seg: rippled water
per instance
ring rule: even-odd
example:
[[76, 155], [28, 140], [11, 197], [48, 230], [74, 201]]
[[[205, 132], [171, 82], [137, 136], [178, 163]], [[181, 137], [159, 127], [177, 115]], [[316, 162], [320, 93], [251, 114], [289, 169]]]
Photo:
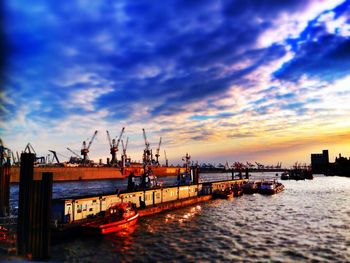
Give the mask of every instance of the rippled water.
[[[53, 245], [52, 250], [52, 261], [114, 262], [147, 261], [152, 262], [157, 261], [166, 262], [170, 261], [193, 262], [211, 261], [224, 262], [240, 261], [309, 262], [350, 262], [350, 178], [320, 176], [311, 181], [283, 181], [286, 187], [285, 191], [273, 196], [247, 195], [231, 200], [215, 200], [168, 212], [163, 213], [140, 219], [134, 230], [129, 233], [125, 233], [103, 237], [81, 237], [72, 239]], [[255, 175], [255, 177], [273, 177], [273, 174]]]

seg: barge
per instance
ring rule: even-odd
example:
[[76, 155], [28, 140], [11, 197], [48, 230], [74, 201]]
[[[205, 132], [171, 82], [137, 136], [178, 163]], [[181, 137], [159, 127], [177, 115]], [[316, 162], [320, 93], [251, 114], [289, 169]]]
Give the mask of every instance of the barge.
[[140, 217], [145, 216], [194, 204], [200, 202], [210, 200], [214, 192], [223, 190], [233, 186], [235, 184], [243, 184], [248, 181], [245, 179], [238, 179], [236, 180], [230, 180], [195, 184], [179, 186], [162, 187], [150, 189], [133, 191], [127, 191], [119, 193], [113, 193], [102, 195], [93, 195], [78, 197], [74, 197], [58, 199], [54, 199], [52, 203], [52, 224], [54, 232], [63, 232], [66, 230], [74, 230], [91, 221], [95, 220], [101, 212], [105, 211], [114, 203], [133, 203], [138, 210]]

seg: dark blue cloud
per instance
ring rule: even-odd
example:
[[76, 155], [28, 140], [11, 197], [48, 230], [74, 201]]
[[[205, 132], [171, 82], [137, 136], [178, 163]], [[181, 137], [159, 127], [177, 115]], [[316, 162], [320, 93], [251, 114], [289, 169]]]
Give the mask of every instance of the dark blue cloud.
[[342, 78], [350, 73], [350, 39], [339, 37], [325, 33], [317, 42], [311, 42], [305, 43], [300, 47], [299, 54], [297, 54], [293, 60], [285, 64], [275, 75], [278, 78], [296, 82], [301, 76], [306, 75], [310, 77], [316, 77], [323, 80], [330, 81], [336, 80]]
[[[123, 119], [130, 118], [134, 110], [143, 111], [143, 104], [152, 118], [159, 115], [171, 115], [187, 111], [188, 106], [225, 92], [233, 85], [244, 85], [248, 88], [255, 85], [245, 77], [266, 63], [284, 56], [286, 51], [284, 45], [275, 45], [261, 49], [256, 49], [256, 42], [261, 34], [275, 25], [275, 19], [281, 13], [301, 11], [306, 7], [305, 1], [261, 1], [159, 1], [155, 5], [147, 1], [104, 1], [92, 2], [88, 1], [70, 2], [44, 1], [26, 4], [13, 0], [6, 4], [5, 36], [9, 45], [7, 49], [9, 63], [6, 71], [7, 95], [20, 106], [27, 101], [40, 101], [45, 112], [34, 108], [31, 114], [56, 119], [65, 118], [71, 114], [85, 114], [88, 110], [71, 101], [72, 94], [85, 89], [111, 87], [114, 91], [98, 96], [94, 102], [95, 110], [107, 108], [113, 119]], [[329, 47], [325, 52], [320, 43], [313, 44], [308, 42], [298, 48], [301, 54], [275, 74], [277, 78], [294, 79], [302, 72], [301, 65], [305, 65], [309, 68], [317, 64], [318, 57], [309, 53], [315, 51], [322, 52], [325, 61], [335, 60], [337, 69], [349, 65], [343, 61], [348, 49], [348, 41], [339, 37], [325, 35], [321, 27], [318, 34]], [[64, 84], [64, 77], [70, 71], [74, 71], [78, 79], [79, 74], [92, 73], [96, 76], [77, 83]], [[251, 64], [243, 68], [223, 73], [226, 67], [233, 65], [245, 59], [250, 60]], [[208, 101], [208, 108], [226, 112], [226, 106], [215, 105], [215, 101]], [[16, 111], [9, 103], [3, 102], [6, 108]], [[326, 64], [320, 63], [317, 70], [322, 71]], [[316, 34], [317, 26], [310, 26], [315, 32], [309, 34]], [[73, 103], [68, 108], [63, 102]]]
[[[301, 34], [299, 38], [295, 39], [289, 39], [287, 42], [291, 45], [295, 55], [293, 59], [282, 66], [274, 75], [277, 78], [292, 81], [298, 81], [303, 75], [331, 82], [338, 79], [342, 78], [350, 73], [350, 37], [335, 33], [329, 33], [324, 22], [320, 22], [319, 19], [322, 15], [334, 12], [336, 18], [343, 15], [350, 16], [350, 2], [349, 0], [332, 10], [328, 10], [310, 22], [307, 28]], [[349, 18], [346, 23], [350, 24]]]

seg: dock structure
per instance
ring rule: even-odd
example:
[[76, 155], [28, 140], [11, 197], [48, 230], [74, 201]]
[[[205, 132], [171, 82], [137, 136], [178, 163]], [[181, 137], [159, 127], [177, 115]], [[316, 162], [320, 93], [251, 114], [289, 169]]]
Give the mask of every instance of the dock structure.
[[50, 232], [52, 191], [53, 173], [43, 173], [41, 177], [34, 179], [33, 174], [33, 166], [35, 158], [35, 155], [31, 153], [22, 153], [21, 158], [20, 184], [19, 187], [19, 203], [17, 229], [17, 249], [18, 255], [27, 257], [28, 259], [35, 260], [48, 260], [50, 255]]

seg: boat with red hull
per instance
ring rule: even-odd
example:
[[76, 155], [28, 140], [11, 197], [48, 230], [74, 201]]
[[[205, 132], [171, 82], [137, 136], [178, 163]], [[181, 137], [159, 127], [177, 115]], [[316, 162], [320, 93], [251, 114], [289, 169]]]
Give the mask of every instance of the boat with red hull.
[[135, 225], [139, 217], [139, 215], [132, 203], [113, 203], [105, 212], [103, 216], [92, 221], [82, 225], [82, 229], [84, 233], [101, 235], [113, 233], [122, 231], [127, 229]]

